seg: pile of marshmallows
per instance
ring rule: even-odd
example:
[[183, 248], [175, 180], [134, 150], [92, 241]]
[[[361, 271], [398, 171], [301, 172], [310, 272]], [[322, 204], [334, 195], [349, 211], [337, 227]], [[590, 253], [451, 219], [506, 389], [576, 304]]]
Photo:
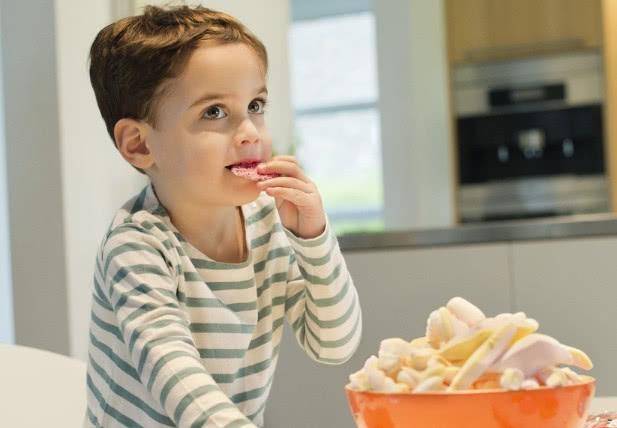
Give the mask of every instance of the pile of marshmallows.
[[381, 342], [378, 355], [369, 357], [362, 369], [351, 375], [348, 387], [355, 390], [394, 393], [441, 391], [455, 391], [473, 389], [499, 389], [514, 390], [564, 386], [590, 381], [590, 377], [577, 374], [571, 369], [559, 365], [567, 365], [589, 370], [593, 367], [591, 360], [583, 351], [562, 344], [550, 336], [535, 333], [540, 325], [533, 319], [527, 318], [525, 313], [504, 313], [488, 319], [481, 310], [463, 298], [455, 297], [442, 307], [432, 312], [427, 321], [426, 336], [409, 341], [399, 338], [389, 338]]

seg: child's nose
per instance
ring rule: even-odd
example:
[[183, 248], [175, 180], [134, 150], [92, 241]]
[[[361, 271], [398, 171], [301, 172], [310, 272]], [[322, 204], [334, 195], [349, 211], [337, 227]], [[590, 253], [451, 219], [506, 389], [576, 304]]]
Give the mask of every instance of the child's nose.
[[239, 125], [235, 140], [237, 144], [242, 145], [251, 143], [255, 143], [260, 141], [260, 135], [254, 123], [248, 118]]

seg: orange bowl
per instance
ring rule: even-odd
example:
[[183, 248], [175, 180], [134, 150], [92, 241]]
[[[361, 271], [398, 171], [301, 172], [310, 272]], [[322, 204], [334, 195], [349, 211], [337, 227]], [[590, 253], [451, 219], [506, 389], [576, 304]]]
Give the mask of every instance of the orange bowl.
[[595, 379], [576, 385], [557, 388], [541, 388], [533, 390], [514, 391], [494, 390], [478, 390], [455, 392], [440, 392], [413, 394], [396, 394], [356, 391], [346, 388], [347, 399], [356, 425], [361, 428], [574, 428], [583, 427], [587, 417], [588, 408], [595, 391]]

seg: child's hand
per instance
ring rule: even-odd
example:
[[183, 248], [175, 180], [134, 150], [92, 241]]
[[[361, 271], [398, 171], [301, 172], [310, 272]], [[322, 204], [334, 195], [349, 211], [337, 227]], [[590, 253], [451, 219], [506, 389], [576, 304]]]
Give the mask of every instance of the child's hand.
[[315, 184], [306, 177], [293, 156], [275, 156], [270, 161], [258, 166], [258, 172], [264, 174], [280, 174], [280, 177], [270, 179], [257, 183], [259, 188], [275, 198], [277, 208], [283, 225], [299, 237], [306, 239], [317, 237], [325, 230], [326, 219], [320, 195]]

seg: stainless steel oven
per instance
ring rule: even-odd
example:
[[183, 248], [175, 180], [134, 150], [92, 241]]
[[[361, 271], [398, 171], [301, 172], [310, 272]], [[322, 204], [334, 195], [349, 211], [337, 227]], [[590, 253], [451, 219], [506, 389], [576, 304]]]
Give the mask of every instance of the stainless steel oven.
[[608, 194], [604, 163], [603, 126], [603, 72], [601, 55], [597, 53], [584, 53], [482, 65], [464, 66], [454, 70], [454, 97], [457, 120], [457, 144], [459, 184], [458, 203], [462, 222], [488, 221], [608, 211]]

